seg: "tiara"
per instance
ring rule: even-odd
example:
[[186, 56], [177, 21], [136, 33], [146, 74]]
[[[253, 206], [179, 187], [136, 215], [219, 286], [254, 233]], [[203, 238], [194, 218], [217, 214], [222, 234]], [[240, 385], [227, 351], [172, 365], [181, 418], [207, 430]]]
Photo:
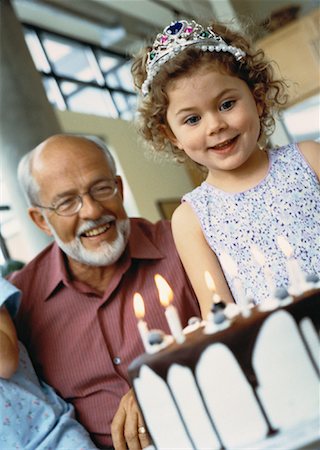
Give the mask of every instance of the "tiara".
[[148, 53], [146, 65], [147, 79], [143, 82], [141, 90], [144, 97], [148, 94], [151, 83], [153, 79], [160, 69], [161, 65], [173, 58], [189, 46], [193, 45], [203, 51], [218, 52], [230, 52], [238, 62], [246, 55], [244, 51], [239, 48], [229, 45], [220, 36], [215, 33], [211, 27], [205, 28], [194, 21], [189, 22], [185, 20], [179, 20], [172, 23], [163, 30], [163, 32], [157, 35], [150, 52]]

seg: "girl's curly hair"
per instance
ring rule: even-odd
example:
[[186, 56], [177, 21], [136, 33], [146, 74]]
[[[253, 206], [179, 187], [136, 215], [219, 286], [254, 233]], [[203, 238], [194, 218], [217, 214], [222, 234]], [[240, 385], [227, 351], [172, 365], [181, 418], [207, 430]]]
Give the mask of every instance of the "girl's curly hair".
[[204, 52], [192, 46], [184, 50], [172, 59], [163, 64], [151, 84], [148, 95], [143, 97], [141, 93], [141, 86], [147, 76], [146, 69], [147, 56], [152, 47], [146, 47], [134, 59], [131, 69], [135, 85], [141, 95], [138, 108], [138, 124], [139, 132], [152, 149], [158, 152], [172, 154], [176, 160], [184, 160], [184, 152], [171, 143], [164, 132], [164, 125], [168, 127], [166, 116], [168, 101], [166, 90], [168, 83], [181, 77], [190, 76], [201, 68], [213, 68], [232, 76], [236, 76], [246, 82], [252, 93], [256, 102], [262, 110], [260, 117], [260, 135], [270, 136], [274, 130], [275, 122], [273, 115], [287, 102], [286, 85], [284, 80], [276, 79], [270, 62], [265, 57], [264, 51], [260, 49], [256, 50], [248, 38], [220, 23], [212, 23], [210, 27], [229, 44], [246, 51], [246, 56], [239, 62], [235, 60], [234, 56], [226, 52]]

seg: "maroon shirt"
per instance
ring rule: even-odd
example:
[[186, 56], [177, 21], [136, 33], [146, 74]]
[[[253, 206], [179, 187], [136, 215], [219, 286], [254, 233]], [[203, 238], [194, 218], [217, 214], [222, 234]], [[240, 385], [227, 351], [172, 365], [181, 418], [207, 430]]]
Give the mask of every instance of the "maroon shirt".
[[153, 224], [143, 219], [131, 219], [131, 232], [129, 245], [117, 264], [117, 269], [111, 282], [103, 296], [87, 285], [70, 279], [63, 252], [54, 244], [50, 245], [20, 271], [10, 275], [10, 281], [23, 291], [22, 302], [17, 320], [18, 335], [28, 348], [39, 376], [55, 388], [62, 397], [74, 404], [79, 421], [85, 426], [98, 446], [107, 446], [112, 444], [110, 426], [120, 400], [130, 387], [127, 369], [132, 360], [144, 351], [138, 330], [133, 308], [133, 294], [138, 291], [143, 297], [146, 311], [145, 320], [150, 328], [159, 328], [169, 333], [163, 307], [160, 304], [157, 290], [154, 281], [154, 274], [159, 273], [167, 280], [174, 292], [174, 304], [177, 308], [184, 327], [191, 316], [201, 316], [197, 300], [183, 269], [174, 245], [169, 221], [161, 221]]

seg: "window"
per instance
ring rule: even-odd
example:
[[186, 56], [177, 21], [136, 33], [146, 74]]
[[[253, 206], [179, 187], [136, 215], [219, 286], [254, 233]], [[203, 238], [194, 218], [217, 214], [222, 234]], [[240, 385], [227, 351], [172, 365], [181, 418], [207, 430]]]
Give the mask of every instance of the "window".
[[303, 101], [283, 111], [282, 116], [285, 127], [290, 137], [291, 142], [297, 142], [305, 140], [316, 140], [320, 142], [320, 133], [319, 112], [320, 96], [318, 93], [317, 95], [310, 97]]
[[136, 96], [130, 71], [131, 61], [127, 57], [96, 46], [52, 33], [30, 25], [24, 25], [25, 39], [37, 70], [41, 73], [44, 86], [50, 103], [57, 109], [100, 115], [128, 120], [133, 118], [136, 108]]
[[10, 203], [10, 198], [8, 190], [6, 184], [0, 175], [0, 259], [1, 273], [3, 276], [7, 275], [2, 273], [2, 268], [6, 261], [13, 258], [17, 258], [18, 255], [15, 254], [15, 250], [19, 248], [19, 254], [23, 253], [23, 246], [20, 241], [16, 247], [13, 243], [17, 242], [20, 231], [20, 226], [19, 222], [16, 218], [14, 212], [9, 205]]

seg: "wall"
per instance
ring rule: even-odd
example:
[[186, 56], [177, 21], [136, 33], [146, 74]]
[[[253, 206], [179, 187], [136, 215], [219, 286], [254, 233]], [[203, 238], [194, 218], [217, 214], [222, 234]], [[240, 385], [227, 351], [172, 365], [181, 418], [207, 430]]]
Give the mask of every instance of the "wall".
[[[1, 230], [12, 258], [23, 260], [29, 259], [40, 251], [49, 243], [50, 239], [33, 224], [27, 215], [27, 206], [17, 181], [16, 171], [20, 158], [28, 151], [48, 136], [60, 132], [59, 125], [42, 85], [41, 78], [33, 63], [26, 45], [20, 22], [17, 20], [9, 0], [0, 0], [1, 37], [0, 60], [1, 73], [0, 80], [0, 113], [1, 117], [0, 124], [1, 171], [0, 175], [1, 181], [5, 187], [0, 192], [0, 201], [11, 206], [11, 210], [8, 214], [4, 212], [1, 218]], [[15, 215], [14, 225], [9, 219]]]
[[134, 126], [132, 123], [119, 119], [110, 119], [98, 116], [93, 116], [64, 111], [56, 111], [57, 117], [64, 132], [87, 134], [94, 134], [102, 137], [118, 159], [133, 197], [132, 201], [127, 202], [126, 206], [130, 216], [139, 215], [154, 221], [160, 219], [160, 214], [156, 202], [160, 199], [180, 198], [184, 193], [192, 189], [193, 185], [189, 176], [183, 166], [168, 162], [157, 162], [147, 157]]
[[299, 15], [301, 16], [308, 13], [319, 6], [319, 0], [307, 0], [302, 1], [296, 0], [275, 0], [230, 0], [235, 10], [240, 17], [245, 18], [249, 16], [258, 23], [262, 21], [267, 17], [273, 12], [290, 5], [300, 5], [301, 7]]

